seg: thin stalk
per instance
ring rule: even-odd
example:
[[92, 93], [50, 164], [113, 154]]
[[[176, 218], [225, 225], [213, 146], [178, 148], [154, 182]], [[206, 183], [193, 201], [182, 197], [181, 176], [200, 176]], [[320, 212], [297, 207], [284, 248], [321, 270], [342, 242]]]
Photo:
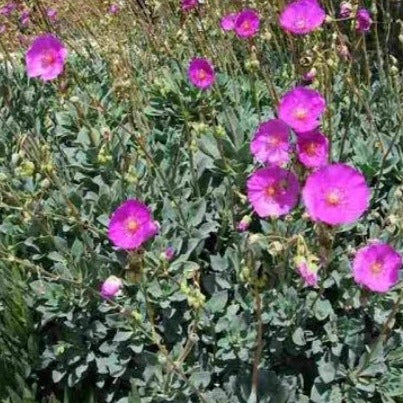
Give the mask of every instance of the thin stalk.
[[248, 403], [257, 402], [258, 387], [259, 377], [259, 366], [263, 349], [262, 337], [263, 335], [262, 310], [262, 306], [260, 292], [256, 288], [255, 293], [255, 309], [257, 325], [257, 333], [256, 337], [254, 357], [253, 363], [252, 382], [251, 393]]

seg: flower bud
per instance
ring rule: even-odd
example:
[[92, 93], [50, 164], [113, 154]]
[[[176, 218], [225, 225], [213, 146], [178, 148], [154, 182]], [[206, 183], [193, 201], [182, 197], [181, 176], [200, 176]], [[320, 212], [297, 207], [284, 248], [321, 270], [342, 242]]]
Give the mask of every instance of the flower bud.
[[237, 229], [238, 231], [242, 232], [247, 231], [251, 222], [251, 217], [247, 215], [245, 215], [238, 224]]
[[175, 256], [175, 250], [172, 246], [168, 246], [165, 250], [163, 254], [163, 259], [165, 259], [167, 261], [171, 261]]
[[352, 10], [352, 6], [350, 2], [344, 1], [343, 1], [340, 6], [340, 10], [339, 14], [341, 18], [349, 18], [351, 15]]
[[104, 282], [101, 287], [101, 294], [102, 298], [106, 299], [113, 298], [121, 294], [121, 289], [123, 286], [123, 281], [119, 278], [115, 276], [109, 276]]

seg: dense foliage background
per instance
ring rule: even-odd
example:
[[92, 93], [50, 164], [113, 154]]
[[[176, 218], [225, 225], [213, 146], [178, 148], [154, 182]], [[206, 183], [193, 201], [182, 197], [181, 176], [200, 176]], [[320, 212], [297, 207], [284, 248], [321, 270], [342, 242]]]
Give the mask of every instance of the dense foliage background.
[[[206, 1], [193, 12], [182, 14], [178, 1], [126, 1], [117, 15], [107, 15], [108, 4], [59, 3], [59, 21], [51, 24], [43, 12], [47, 2], [30, 2], [32, 21], [26, 28], [9, 18], [6, 33], [1, 34], [0, 87], [0, 397], [2, 402], [242, 402], [251, 401], [252, 367], [259, 365], [258, 398], [260, 402], [403, 402], [402, 284], [386, 294], [375, 294], [361, 288], [350, 278], [353, 253], [371, 239], [380, 239], [402, 250], [403, 165], [401, 72], [398, 59], [401, 49], [398, 1], [366, 1], [375, 22], [368, 36], [357, 33], [353, 21], [328, 21], [321, 30], [304, 37], [293, 37], [279, 30], [277, 19], [284, 1]], [[237, 223], [252, 210], [245, 196], [245, 181], [255, 167], [248, 147], [259, 122], [274, 116], [279, 96], [296, 85], [313, 66], [317, 74], [312, 86], [324, 94], [329, 105], [322, 128], [331, 140], [332, 160], [350, 163], [363, 172], [372, 190], [371, 208], [356, 225], [330, 228], [311, 222], [300, 206], [284, 218], [263, 220], [254, 215], [248, 232], [237, 232]], [[105, 233], [111, 212], [129, 196], [146, 201], [160, 225], [160, 234], [137, 253], [114, 250]], [[49, 84], [27, 78], [23, 58], [29, 38], [48, 30], [56, 33], [71, 51], [64, 76]], [[243, 41], [219, 29], [219, 18], [225, 13], [247, 6], [255, 7], [263, 17], [259, 35], [252, 41]], [[186, 72], [190, 58], [206, 56], [215, 64], [218, 80], [211, 90], [201, 91], [189, 85]], [[306, 287], [295, 269], [296, 245], [305, 244], [321, 261], [319, 288]], [[110, 301], [99, 298], [100, 285], [111, 273], [126, 280], [123, 295]], [[322, 1], [329, 15], [337, 17], [339, 1]], [[168, 262], [162, 255], [168, 245], [175, 248], [175, 258]], [[347, 47], [351, 56], [341, 55], [341, 45]], [[260, 331], [263, 343], [255, 344]], [[300, 178], [307, 174], [299, 167]]]

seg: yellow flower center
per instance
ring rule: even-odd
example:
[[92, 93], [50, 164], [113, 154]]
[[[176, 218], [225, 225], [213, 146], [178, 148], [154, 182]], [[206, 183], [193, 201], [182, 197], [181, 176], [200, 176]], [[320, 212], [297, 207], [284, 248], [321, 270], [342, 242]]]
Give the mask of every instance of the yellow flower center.
[[48, 67], [55, 63], [56, 59], [55, 54], [52, 52], [47, 51], [44, 54], [41, 58], [41, 62], [43, 67]]
[[327, 194], [325, 198], [328, 205], [329, 204], [331, 206], [335, 206], [333, 207], [340, 205], [342, 199], [340, 194], [337, 190], [333, 190], [328, 193]]
[[306, 27], [306, 20], [303, 18], [302, 18], [298, 20], [295, 25], [297, 28], [302, 29]]
[[281, 141], [279, 136], [273, 136], [271, 137], [270, 137], [268, 141], [269, 145], [273, 146], [277, 146], [280, 145]]
[[251, 22], [248, 20], [247, 20], [243, 22], [242, 25], [243, 30], [250, 30], [251, 26]]
[[206, 71], [202, 69], [200, 69], [198, 73], [198, 79], [203, 81], [204, 80], [206, 79], [207, 75]]
[[380, 274], [383, 270], [383, 265], [382, 263], [377, 261], [377, 262], [374, 263], [370, 265], [370, 270], [372, 273], [372, 274], [376, 275]]
[[139, 227], [139, 225], [137, 221], [135, 219], [131, 218], [127, 221], [127, 228], [129, 232], [133, 233], [137, 231]]
[[317, 150], [318, 146], [318, 144], [313, 142], [309, 142], [304, 148], [305, 153], [309, 155], [309, 156], [313, 156], [316, 155]]
[[267, 196], [272, 197], [276, 195], [277, 191], [277, 190], [274, 185], [270, 185], [266, 187], [265, 192]]
[[301, 107], [299, 108], [297, 108], [294, 113], [294, 117], [299, 120], [303, 120], [307, 118], [308, 112], [305, 108]]

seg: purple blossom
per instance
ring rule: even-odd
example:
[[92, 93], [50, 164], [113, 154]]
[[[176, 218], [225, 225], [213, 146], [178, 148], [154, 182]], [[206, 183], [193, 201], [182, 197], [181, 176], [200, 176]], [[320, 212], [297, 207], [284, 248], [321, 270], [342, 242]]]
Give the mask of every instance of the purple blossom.
[[16, 10], [17, 6], [15, 2], [11, 1], [7, 3], [2, 7], [0, 9], [0, 15], [9, 16], [12, 12]]
[[280, 25], [285, 31], [293, 33], [293, 34], [302, 35], [309, 33], [319, 28], [325, 20], [326, 14], [322, 7], [320, 5], [317, 0], [296, 0], [286, 6], [280, 16]]
[[102, 298], [107, 299], [113, 298], [120, 295], [121, 293], [121, 289], [123, 286], [123, 281], [119, 278], [115, 276], [109, 276], [103, 283], [101, 287], [101, 294]]
[[30, 22], [30, 10], [25, 10], [21, 15], [20, 17], [20, 21], [23, 26], [28, 26]]
[[341, 18], [348, 18], [351, 16], [352, 10], [352, 6], [350, 2], [344, 1], [343, 1], [340, 6], [340, 9], [339, 14]]
[[338, 163], [323, 167], [309, 176], [302, 192], [303, 200], [309, 215], [315, 221], [320, 221], [332, 225], [352, 224], [357, 221], [369, 206], [370, 190], [366, 183], [365, 178], [358, 170], [345, 164]]
[[252, 205], [255, 211], [260, 217], [275, 216], [280, 216], [286, 214], [297, 205], [300, 187], [296, 175], [290, 171], [284, 169], [277, 166], [267, 168], [259, 169], [250, 176], [247, 182], [247, 191], [248, 199]]
[[204, 58], [195, 58], [190, 61], [188, 72], [188, 77], [192, 84], [201, 89], [206, 89], [210, 87], [214, 84], [216, 78], [213, 66], [210, 61]]
[[289, 161], [290, 144], [289, 140], [290, 132], [288, 126], [282, 121], [278, 119], [271, 119], [261, 124], [258, 129], [251, 143], [250, 149], [252, 154], [258, 162], [280, 165]]
[[153, 220], [151, 212], [145, 204], [135, 199], [129, 199], [118, 207], [113, 213], [108, 226], [108, 237], [114, 245], [120, 248], [128, 250], [134, 250], [139, 248], [144, 243], [156, 235], [159, 228], [157, 223]]
[[116, 4], [112, 4], [108, 9], [108, 13], [113, 15], [117, 14], [120, 10], [120, 7]]
[[48, 8], [46, 11], [46, 14], [50, 21], [52, 22], [56, 22], [58, 18], [58, 12], [57, 10], [52, 8]]
[[278, 110], [280, 120], [282, 120], [297, 132], [307, 132], [316, 129], [320, 124], [320, 118], [326, 107], [326, 103], [324, 98], [318, 91], [304, 87], [296, 87], [296, 88], [288, 92], [281, 98]]
[[357, 30], [363, 33], [369, 32], [372, 22], [370, 13], [367, 9], [363, 8], [359, 10], [358, 11], [356, 17], [356, 22]]
[[181, 3], [181, 7], [183, 12], [184, 10], [186, 12], [191, 10], [197, 7], [198, 5], [198, 0], [182, 0]]
[[353, 261], [353, 276], [355, 281], [373, 291], [382, 293], [388, 291], [398, 282], [399, 276], [399, 271], [402, 265], [402, 258], [400, 254], [389, 245], [381, 242], [376, 242], [359, 249]]
[[68, 55], [68, 51], [61, 41], [56, 37], [51, 34], [45, 34], [36, 38], [27, 52], [25, 57], [26, 61], [27, 73], [29, 77], [39, 77], [44, 81], [53, 80], [62, 73], [64, 69], [64, 65]]
[[164, 254], [164, 259], [168, 261], [171, 261], [175, 256], [175, 249], [171, 246], [169, 246], [165, 249]]
[[238, 13], [235, 22], [235, 31], [238, 36], [242, 39], [247, 39], [255, 36], [259, 30], [260, 24], [260, 19], [259, 15], [255, 10], [251, 9], [246, 9]]
[[220, 25], [223, 31], [229, 31], [234, 30], [235, 26], [235, 22], [238, 14], [236, 13], [230, 13], [223, 16], [220, 21]]
[[321, 133], [317, 131], [302, 133], [297, 134], [297, 152], [298, 160], [305, 166], [309, 168], [319, 168], [327, 164], [328, 160], [329, 146], [329, 142], [327, 138]]
[[238, 224], [237, 226], [237, 230], [241, 232], [243, 232], [247, 231], [250, 225], [251, 221], [251, 217], [246, 215], [247, 216], [244, 216]]

